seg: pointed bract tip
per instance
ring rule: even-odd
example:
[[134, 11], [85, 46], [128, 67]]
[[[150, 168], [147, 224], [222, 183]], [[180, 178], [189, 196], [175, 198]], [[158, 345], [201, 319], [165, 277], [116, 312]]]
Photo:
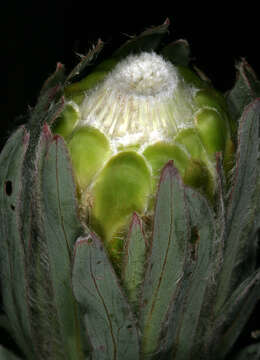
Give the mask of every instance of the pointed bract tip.
[[56, 71], [59, 71], [63, 69], [64, 67], [64, 65], [62, 63], [58, 62], [56, 66]]
[[103, 45], [103, 42], [101, 38], [99, 38], [97, 42], [97, 46], [96, 44], [97, 47]]
[[179, 174], [178, 169], [175, 167], [174, 162], [175, 161], [171, 160], [166, 163], [166, 164], [163, 168], [161, 172], [161, 175], [159, 183], [160, 184], [169, 176], [174, 176], [172, 177], [179, 176]]
[[[134, 212], [132, 216], [132, 217], [128, 231], [128, 234], [127, 239], [129, 239], [132, 232], [133, 228], [137, 226], [137, 227], [141, 228], [142, 226], [141, 227], [141, 222], [140, 218], [136, 212]], [[128, 244], [128, 241], [127, 242]]]
[[139, 217], [137, 213], [135, 211], [132, 216], [131, 224], [130, 227], [131, 230], [132, 226], [139, 225], [141, 225], [141, 222]]
[[50, 128], [46, 122], [45, 122], [42, 129], [42, 135], [47, 139], [48, 139], [52, 138], [52, 134]]
[[164, 25], [165, 25], [169, 26], [170, 24], [170, 19], [167, 17], [163, 24]]
[[56, 134], [53, 136], [53, 140], [57, 142], [58, 141], [63, 138], [58, 134]]
[[30, 137], [30, 134], [26, 129], [24, 125], [22, 127], [24, 131], [23, 143], [26, 147], [28, 145]]

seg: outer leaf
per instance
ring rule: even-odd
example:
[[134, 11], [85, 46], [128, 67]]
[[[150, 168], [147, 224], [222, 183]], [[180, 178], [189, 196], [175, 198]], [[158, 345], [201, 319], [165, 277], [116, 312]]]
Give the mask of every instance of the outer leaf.
[[134, 213], [128, 237], [126, 241], [123, 263], [123, 268], [121, 276], [125, 288], [126, 288], [129, 301], [135, 308], [139, 302], [140, 296], [140, 288], [143, 282], [144, 276], [145, 267], [146, 259], [146, 246], [144, 236], [142, 231], [141, 224], [139, 217]]
[[217, 354], [217, 359], [224, 359], [238, 337], [249, 318], [257, 302], [260, 298], [260, 269], [247, 279], [235, 290], [221, 310], [220, 314], [216, 320], [212, 332], [212, 355]]
[[74, 80], [75, 77], [80, 74], [91, 61], [99, 54], [103, 47], [103, 42], [100, 40], [98, 40], [98, 42], [96, 46], [93, 49], [89, 50], [88, 54], [86, 56], [82, 56], [81, 59], [81, 60], [77, 66], [73, 69], [67, 78], [66, 81], [69, 83]]
[[176, 170], [170, 161], [166, 166], [162, 172], [157, 199], [154, 222], [154, 230], [151, 253], [148, 260], [148, 265], [145, 277], [141, 308], [142, 348], [142, 352], [145, 358], [150, 358], [158, 349], [162, 329], [170, 306], [178, 291], [181, 280], [183, 276], [186, 254], [187, 242], [189, 236], [184, 197], [184, 188], [181, 180]]
[[22, 126], [13, 135], [8, 141], [3, 150], [0, 157], [0, 183], [1, 187], [0, 198], [0, 237], [1, 241], [0, 252], [1, 278], [2, 292], [4, 309], [9, 319], [13, 335], [21, 348], [29, 358], [34, 350], [30, 349], [31, 327], [29, 319], [29, 311], [27, 285], [26, 281], [27, 277], [26, 261], [20, 227], [19, 214], [21, 203], [20, 196], [21, 198], [22, 169], [29, 139], [28, 134]]
[[184, 360], [193, 359], [202, 355], [202, 347], [203, 339], [201, 335], [204, 331], [206, 326], [210, 327], [210, 320], [208, 312], [205, 316], [202, 310], [204, 304], [207, 286], [212, 281], [211, 277], [213, 261], [213, 251], [215, 247], [216, 237], [215, 222], [213, 212], [204, 198], [194, 190], [187, 188], [186, 193], [187, 208], [190, 214], [190, 225], [192, 230], [191, 239], [189, 246], [189, 256], [185, 265], [184, 272], [187, 274], [183, 278], [184, 283], [180, 295], [180, 300], [177, 298], [174, 303], [182, 305], [178, 307], [174, 305], [167, 324], [168, 330], [167, 339], [168, 337], [168, 345], [165, 349], [174, 347], [174, 359], [179, 360]]
[[55, 89], [57, 86], [58, 85], [63, 83], [65, 79], [65, 71], [64, 67], [61, 63], [57, 63], [56, 70], [44, 83], [41, 89], [40, 96], [43, 96], [43, 94], [48, 92], [51, 89]]
[[227, 99], [228, 104], [230, 113], [234, 119], [239, 119], [244, 109], [248, 105], [258, 97], [260, 96], [260, 82], [257, 78], [253, 70], [245, 60], [246, 59], [242, 59], [237, 65], [237, 69], [238, 71], [237, 76], [237, 80], [234, 87], [229, 93]]
[[101, 359], [114, 360], [126, 360], [139, 359], [139, 348], [138, 335], [135, 320], [125, 297], [118, 282], [117, 276], [107, 256], [102, 244], [94, 234], [90, 234], [77, 240], [75, 250], [73, 272], [73, 287], [76, 298], [82, 307], [85, 314], [85, 323], [91, 344], [93, 348], [92, 359], [103, 360]]
[[71, 267], [70, 260], [74, 243], [81, 231], [81, 226], [78, 218], [76, 201], [75, 196], [75, 189], [68, 153], [62, 138], [56, 136], [52, 139], [51, 135], [45, 126], [44, 135], [48, 143], [49, 141], [47, 152], [42, 162], [39, 172], [42, 172], [42, 178], [39, 182], [41, 186], [38, 190], [41, 204], [41, 217], [37, 220], [43, 236], [42, 240], [45, 244], [48, 256], [49, 280], [48, 287], [52, 286], [53, 295], [52, 293], [53, 310], [56, 314], [61, 338], [61, 346], [68, 359], [79, 359], [81, 351], [80, 344], [79, 326], [77, 316], [75, 303], [70, 282]]
[[19, 358], [13, 354], [8, 350], [4, 348], [0, 345], [0, 360], [17, 360], [21, 359]]
[[[59, 137], [53, 139], [46, 125], [37, 144], [28, 143], [29, 135], [21, 128], [9, 142], [4, 149], [1, 155], [1, 221], [0, 225], [1, 233], [1, 266], [4, 309], [10, 321], [14, 335], [21, 348], [29, 359], [63, 358], [76, 359], [80, 358], [79, 339], [79, 332], [77, 321], [76, 306], [70, 285], [70, 254], [73, 243], [80, 233], [80, 228], [75, 201], [75, 191], [67, 152]], [[38, 140], [32, 137], [31, 142]]]
[[254, 230], [254, 220], [257, 213], [257, 209], [260, 195], [260, 180], [259, 145], [259, 129], [260, 107], [260, 100], [255, 100], [246, 110], [243, 115], [240, 123], [238, 148], [236, 166], [234, 170], [233, 182], [227, 212], [227, 230], [225, 236], [225, 242], [224, 259], [219, 286], [217, 300], [217, 309], [219, 309], [224, 303], [237, 284], [244, 280], [252, 271], [252, 266], [245, 272], [245, 266], [252, 251], [255, 252], [255, 237], [252, 233]]

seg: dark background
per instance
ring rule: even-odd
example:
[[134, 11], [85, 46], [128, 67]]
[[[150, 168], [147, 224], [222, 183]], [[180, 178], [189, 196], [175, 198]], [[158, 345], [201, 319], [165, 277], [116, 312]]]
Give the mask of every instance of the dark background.
[[[206, 5], [190, 5], [188, 1], [178, 5], [173, 3], [171, 7], [166, 8], [158, 2], [150, 5], [145, 4], [142, 10], [142, 3], [122, 2], [115, 6], [113, 3], [100, 4], [102, 3], [76, 2], [70, 3], [47, 0], [43, 3], [35, 1], [11, 1], [1, 7], [0, 35], [1, 69], [1, 88], [0, 147], [4, 143], [17, 117], [25, 113], [29, 106], [34, 106], [43, 81], [54, 71], [58, 61], [66, 65], [68, 72], [78, 61], [77, 53], [84, 54], [100, 37], [106, 44], [105, 51], [110, 52], [127, 39], [125, 34], [131, 35], [139, 33], [152, 25], [161, 25], [168, 16], [171, 23], [169, 41], [183, 37], [189, 41], [194, 59], [198, 65], [212, 80], [215, 87], [223, 91], [230, 89], [234, 83], [236, 74], [235, 69], [235, 63], [244, 56], [260, 76], [260, 55], [258, 10], [256, 6], [241, 7], [243, 3], [230, 10], [223, 4], [213, 2]], [[245, 344], [251, 342], [250, 331], [260, 327], [255, 312], [239, 342]], [[0, 342], [12, 347], [10, 339], [3, 335]]]
[[169, 41], [178, 38], [184, 38], [189, 41], [193, 56], [198, 64], [213, 81], [214, 85], [221, 90], [226, 90], [232, 87], [235, 79], [235, 62], [242, 57], [246, 58], [256, 71], [260, 73], [259, 29], [258, 10], [256, 6], [246, 8], [242, 7], [242, 3], [232, 11], [222, 4], [214, 5], [210, 2], [206, 5], [190, 5], [188, 1], [180, 5], [175, 2], [166, 9], [164, 5], [161, 12], [158, 2], [148, 7], [140, 8], [142, 2], [138, 4], [122, 2], [116, 6], [112, 2], [103, 4], [85, 1], [63, 2], [46, 0], [42, 2], [28, 0], [24, 2], [16, 0], [1, 6], [0, 37], [0, 47], [2, 63], [1, 70], [1, 108], [0, 129], [1, 139], [5, 136], [5, 129], [9, 128], [16, 117], [26, 112], [27, 106], [34, 106], [38, 93], [43, 82], [55, 69], [55, 65], [59, 61], [66, 65], [69, 71], [78, 59], [75, 53], [85, 53], [96, 42], [99, 37], [106, 42], [106, 49], [113, 50], [126, 39], [125, 33], [130, 35], [137, 34], [150, 26], [162, 24], [167, 17], [171, 20]]

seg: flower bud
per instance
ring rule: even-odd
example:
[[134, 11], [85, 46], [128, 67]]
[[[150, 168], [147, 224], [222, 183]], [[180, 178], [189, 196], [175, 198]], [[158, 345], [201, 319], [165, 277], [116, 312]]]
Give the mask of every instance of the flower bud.
[[154, 199], [161, 169], [169, 160], [173, 160], [185, 183], [198, 189], [212, 200], [216, 186], [215, 153], [221, 151], [229, 156], [232, 142], [230, 137], [229, 122], [224, 98], [204, 82], [188, 68], [176, 66], [153, 52], [142, 52], [136, 55], [130, 55], [119, 61], [113, 58], [100, 64], [84, 79], [67, 87], [66, 94], [71, 104], [76, 99], [79, 114], [75, 129], [72, 116], [62, 115], [68, 125], [59, 128], [67, 138], [70, 127], [71, 132], [68, 138], [68, 144], [78, 184], [82, 192], [82, 202], [89, 204], [91, 222], [96, 231], [101, 235], [112, 253], [121, 247], [120, 233], [128, 223], [132, 213], [136, 212], [142, 215], [152, 212]]

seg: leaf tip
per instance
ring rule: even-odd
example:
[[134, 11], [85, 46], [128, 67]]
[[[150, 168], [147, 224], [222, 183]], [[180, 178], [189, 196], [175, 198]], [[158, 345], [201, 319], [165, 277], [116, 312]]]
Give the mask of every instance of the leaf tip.
[[175, 161], [171, 160], [166, 163], [166, 164], [163, 168], [161, 172], [161, 175], [159, 183], [160, 184], [166, 180], [169, 176], [172, 177], [179, 176], [179, 173], [177, 169], [174, 164], [174, 162]]
[[64, 65], [62, 63], [58, 62], [56, 66], [56, 71], [62, 71], [64, 69]]
[[47, 123], [45, 122], [43, 125], [42, 133], [45, 138], [48, 139], [52, 136], [51, 131]]
[[169, 17], [167, 17], [164, 22], [163, 25], [167, 26], [167, 28], [170, 24], [170, 20]]
[[140, 219], [137, 213], [135, 211], [132, 216], [132, 218], [130, 228], [133, 226], [138, 225], [140, 225]]

